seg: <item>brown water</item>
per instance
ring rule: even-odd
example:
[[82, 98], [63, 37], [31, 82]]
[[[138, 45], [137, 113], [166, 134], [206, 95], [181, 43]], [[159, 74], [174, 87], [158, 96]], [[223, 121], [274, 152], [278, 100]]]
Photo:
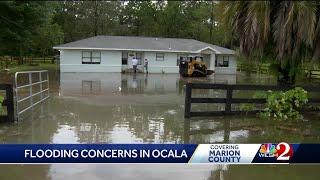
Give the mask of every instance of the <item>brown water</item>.
[[[50, 75], [50, 99], [22, 116], [20, 122], [12, 124], [0, 124], [0, 143], [7, 143], [223, 143], [257, 143], [285, 141], [291, 143], [320, 143], [320, 127], [319, 114], [306, 114], [303, 121], [280, 122], [263, 120], [253, 116], [236, 116], [184, 119], [184, 85], [187, 81], [197, 82], [201, 81], [234, 84], [274, 84], [275, 80], [269, 77], [257, 76], [214, 76], [207, 78], [182, 79], [177, 74], [151, 74], [147, 76], [142, 74], [135, 76], [116, 73], [64, 73]], [[80, 164], [72, 165], [54, 164], [50, 165], [0, 165], [0, 179], [153, 179], [289, 179], [319, 179], [320, 171], [320, 166], [250, 165], [231, 166], [211, 165], [136, 165]], [[223, 92], [195, 91], [194, 96], [223, 96]], [[221, 106], [193, 106], [194, 110], [204, 109], [221, 108]], [[240, 92], [238, 96], [244, 96]]]

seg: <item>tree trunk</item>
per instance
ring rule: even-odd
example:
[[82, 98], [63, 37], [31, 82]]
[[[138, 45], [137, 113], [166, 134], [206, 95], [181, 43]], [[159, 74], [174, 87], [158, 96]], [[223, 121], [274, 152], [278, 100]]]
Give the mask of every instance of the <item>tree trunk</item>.
[[5, 67], [7, 70], [8, 66], [8, 62], [7, 58], [3, 59], [5, 60]]
[[95, 1], [94, 6], [94, 36], [97, 36], [98, 32], [98, 18], [97, 5], [97, 1]]
[[211, 20], [210, 29], [210, 36], [209, 37], [210, 43], [213, 43], [213, 39], [212, 36], [214, 23], [214, 19], [213, 15], [214, 17], [213, 10], [213, 1], [211, 1], [211, 13], [210, 22]]
[[140, 34], [140, 18], [138, 18], [137, 25], [137, 31], [136, 36], [139, 36]]
[[312, 60], [314, 60], [314, 61], [320, 57], [320, 35], [319, 35], [316, 41], [315, 48], [315, 50], [313, 54]]
[[286, 65], [285, 67], [281, 67], [281, 63], [278, 68], [279, 75], [278, 76], [278, 84], [281, 85], [291, 85], [295, 84], [296, 75], [296, 71], [293, 71], [294, 73], [290, 75], [290, 65]]

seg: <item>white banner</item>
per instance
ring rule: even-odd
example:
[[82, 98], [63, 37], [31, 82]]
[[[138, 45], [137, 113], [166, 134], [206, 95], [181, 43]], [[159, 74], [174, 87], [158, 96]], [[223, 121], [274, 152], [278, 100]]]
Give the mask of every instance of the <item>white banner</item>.
[[189, 162], [190, 163], [208, 163], [213, 164], [211, 163], [218, 164], [251, 164], [252, 161], [259, 150], [261, 146], [261, 144], [199, 144], [192, 157]]

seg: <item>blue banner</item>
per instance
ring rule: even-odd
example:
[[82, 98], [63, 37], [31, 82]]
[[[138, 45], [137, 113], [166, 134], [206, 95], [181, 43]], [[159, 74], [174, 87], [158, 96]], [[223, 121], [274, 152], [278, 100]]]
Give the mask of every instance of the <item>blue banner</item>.
[[185, 144], [181, 145], [177, 144], [2, 144], [0, 147], [0, 163], [187, 163], [198, 145], [193, 144]]
[[166, 163], [221, 164], [252, 164], [267, 163], [271, 164], [286, 163], [320, 163], [320, 156], [318, 155], [320, 151], [320, 144], [290, 144], [283, 142], [277, 144], [273, 143], [257, 144], [4, 144], [0, 145], [0, 163], [13, 163], [17, 164], [36, 163], [126, 163]]

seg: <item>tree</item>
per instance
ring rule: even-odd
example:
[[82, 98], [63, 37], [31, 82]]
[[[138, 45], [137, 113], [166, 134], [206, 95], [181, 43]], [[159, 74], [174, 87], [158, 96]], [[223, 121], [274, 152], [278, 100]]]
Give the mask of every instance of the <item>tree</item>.
[[[316, 37], [319, 37], [319, 32], [318, 27], [320, 27], [318, 14], [319, 12], [319, 3], [311, 1], [239, 1], [235, 2], [222, 2], [225, 12], [225, 23], [230, 22], [235, 36], [239, 37], [240, 51], [250, 59], [257, 59], [262, 57], [266, 53], [271, 53], [276, 57], [279, 63], [279, 70], [280, 74], [279, 79], [288, 82], [294, 82], [295, 77], [297, 70], [302, 58], [304, 58], [310, 54], [313, 54], [313, 58], [318, 58], [316, 52], [319, 51], [320, 46], [316, 46], [318, 41]], [[265, 50], [269, 50], [269, 52], [265, 52]]]
[[64, 42], [69, 42], [93, 36], [100, 35], [117, 35], [121, 29], [119, 24], [120, 22], [119, 15], [121, 11], [121, 2], [115, 1], [59, 1], [60, 6], [55, 14], [54, 18], [53, 23], [57, 23], [62, 29], [65, 35]]
[[47, 4], [47, 10], [45, 22], [37, 27], [35, 32], [32, 38], [32, 54], [35, 55], [42, 55], [40, 56], [53, 55], [54, 53], [52, 47], [58, 44], [59, 44], [63, 43], [64, 33], [63, 33], [61, 28], [57, 23], [53, 23], [53, 18], [55, 14], [57, 9], [61, 6], [56, 2], [50, 2], [48, 3]]
[[156, 28], [156, 6], [150, 1], [129, 1], [127, 5], [122, 7], [122, 10], [120, 15], [121, 17], [121, 24], [127, 27], [127, 33], [138, 36], [140, 35], [147, 36], [151, 36], [157, 33], [156, 32], [155, 26]]
[[22, 2], [0, 2], [0, 15], [1, 19], [0, 32], [1, 30], [0, 37], [1, 44], [6, 44], [6, 46], [1, 46], [0, 51], [2, 55], [8, 54], [17, 55], [26, 55], [31, 53], [31, 45], [32, 37], [37, 29], [38, 25], [45, 22], [47, 12], [45, 7], [43, 3], [35, 2]]
[[52, 46], [62, 42], [61, 40], [63, 37], [63, 33], [60, 28], [57, 24], [52, 24], [52, 17], [55, 12], [56, 5], [55, 2], [0, 2], [1, 25], [0, 26], [0, 38], [1, 44], [6, 44], [5, 46], [1, 46], [0, 51], [0, 55], [9, 55], [24, 56], [39, 53], [41, 50], [42, 54], [46, 52], [52, 51]]

